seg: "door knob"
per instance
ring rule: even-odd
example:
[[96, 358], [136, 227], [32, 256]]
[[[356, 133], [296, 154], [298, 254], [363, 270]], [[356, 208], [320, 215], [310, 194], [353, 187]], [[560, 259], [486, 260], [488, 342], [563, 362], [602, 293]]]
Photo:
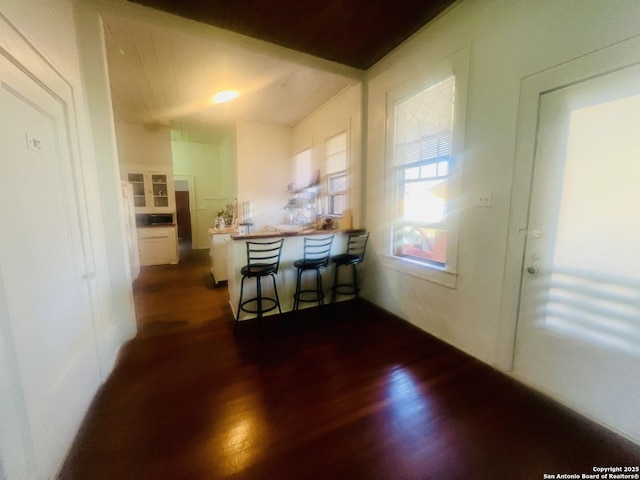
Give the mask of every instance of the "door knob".
[[539, 269], [537, 267], [533, 266], [529, 266], [527, 269], [527, 271], [528, 273], [533, 275], [538, 273], [539, 271]]

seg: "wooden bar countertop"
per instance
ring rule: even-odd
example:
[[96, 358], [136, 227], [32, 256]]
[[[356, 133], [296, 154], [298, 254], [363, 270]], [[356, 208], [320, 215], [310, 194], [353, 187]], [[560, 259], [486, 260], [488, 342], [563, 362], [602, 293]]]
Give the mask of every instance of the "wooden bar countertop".
[[264, 232], [244, 234], [232, 234], [230, 239], [237, 240], [246, 240], [261, 239], [285, 237], [297, 237], [313, 235], [327, 235], [339, 233], [357, 233], [364, 232], [364, 229], [306, 229], [306, 230], [287, 232], [276, 231], [272, 232]]

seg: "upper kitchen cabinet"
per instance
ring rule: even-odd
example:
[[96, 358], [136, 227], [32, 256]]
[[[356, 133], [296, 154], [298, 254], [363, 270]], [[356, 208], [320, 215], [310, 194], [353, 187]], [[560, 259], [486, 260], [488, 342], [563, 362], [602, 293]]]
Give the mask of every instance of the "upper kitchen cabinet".
[[124, 170], [124, 180], [132, 184], [134, 197], [134, 205], [137, 213], [171, 213], [175, 212], [175, 195], [174, 191], [172, 174], [169, 170], [164, 171], [156, 168], [150, 169], [139, 168], [131, 166]]
[[142, 125], [122, 123], [115, 123], [116, 135], [121, 176], [122, 180], [133, 184], [135, 213], [153, 214], [155, 213], [164, 214], [175, 212], [175, 198], [173, 178], [173, 163], [171, 147], [171, 130], [167, 127]]

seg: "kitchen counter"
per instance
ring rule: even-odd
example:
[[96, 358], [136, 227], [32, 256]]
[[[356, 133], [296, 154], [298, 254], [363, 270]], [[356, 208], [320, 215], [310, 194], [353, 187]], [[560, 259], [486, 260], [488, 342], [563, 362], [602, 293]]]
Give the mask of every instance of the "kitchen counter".
[[[293, 305], [293, 295], [296, 283], [296, 268], [292, 265], [294, 261], [303, 257], [304, 237], [317, 235], [322, 236], [335, 235], [331, 252], [331, 256], [346, 252], [349, 233], [364, 231], [351, 229], [349, 230], [311, 230], [296, 232], [268, 232], [244, 235], [231, 235], [231, 240], [228, 244], [228, 261], [227, 266], [230, 303], [234, 316], [237, 312], [242, 277], [239, 270], [247, 263], [246, 252], [246, 242], [261, 239], [274, 239], [285, 238], [282, 250], [279, 269], [276, 280], [282, 312], [292, 311]], [[333, 263], [329, 263], [328, 267], [322, 271], [322, 280], [326, 304], [329, 300], [333, 283], [334, 269]], [[244, 295], [245, 300], [256, 296], [254, 279], [245, 280]], [[315, 283], [315, 275], [305, 274], [303, 278], [303, 288], [309, 288], [310, 284]], [[262, 283], [265, 296], [272, 296], [271, 280]], [[242, 311], [240, 321], [251, 318], [256, 315]], [[317, 305], [317, 303], [302, 303], [300, 308], [309, 308]], [[351, 274], [350, 269], [341, 269], [340, 275], [347, 274]], [[276, 308], [265, 315], [271, 315], [279, 313]], [[338, 300], [350, 298], [338, 296]]]
[[210, 254], [211, 272], [215, 285], [223, 281], [227, 281], [227, 272], [229, 243], [231, 243], [231, 235], [237, 233], [237, 228], [227, 228], [220, 230], [213, 228], [209, 228], [208, 232], [210, 236]]
[[213, 228], [209, 228], [207, 232], [211, 235], [228, 234], [237, 234], [238, 232], [237, 228], [236, 228], [231, 227], [220, 230]]
[[347, 233], [345, 234], [362, 232], [365, 230], [359, 229], [347, 229], [349, 230], [337, 229], [326, 230], [318, 229], [309, 229], [300, 231], [284, 232], [280, 231], [252, 233], [242, 235], [240, 234], [233, 235], [230, 237], [234, 240], [242, 240], [265, 239], [285, 237], [301, 237], [315, 235], [323, 235], [340, 234]]
[[136, 225], [136, 228], [140, 229], [141, 228], [152, 228], [171, 227], [175, 227], [178, 225], [175, 223], [158, 223], [156, 224], [150, 224]]

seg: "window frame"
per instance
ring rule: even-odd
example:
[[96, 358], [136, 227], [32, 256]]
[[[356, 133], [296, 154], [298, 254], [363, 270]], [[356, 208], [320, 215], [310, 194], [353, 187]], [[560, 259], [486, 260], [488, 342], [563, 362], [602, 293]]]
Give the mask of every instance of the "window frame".
[[[333, 211], [333, 202], [336, 196], [344, 195], [345, 199], [345, 209], [349, 208], [350, 201], [349, 194], [350, 190], [349, 177], [350, 166], [349, 149], [349, 136], [347, 130], [343, 130], [325, 139], [324, 145], [325, 147], [325, 171], [327, 172], [325, 176], [325, 214], [330, 217], [337, 218], [342, 218], [342, 212], [337, 213]], [[329, 172], [328, 167], [330, 155], [327, 154], [327, 146], [329, 141], [344, 134], [345, 142], [345, 150], [337, 153], [339, 154], [344, 153], [345, 161], [345, 169]], [[345, 177], [347, 186], [344, 190], [331, 191], [331, 180], [338, 177]], [[330, 156], [336, 156], [336, 154]]]
[[[419, 221], [403, 219], [398, 219], [401, 215], [400, 199], [404, 197], [404, 193], [405, 189], [408, 184], [417, 183], [425, 181], [444, 180], [449, 184], [450, 180], [450, 176], [449, 172], [451, 163], [450, 155], [445, 157], [436, 157], [407, 164], [393, 167], [393, 174], [394, 178], [393, 183], [395, 190], [393, 197], [394, 206], [396, 211], [395, 216], [392, 226], [392, 232], [394, 245], [392, 254], [396, 257], [421, 263], [432, 265], [438, 268], [444, 268], [445, 264], [437, 261], [421, 258], [407, 254], [401, 255], [397, 253], [398, 247], [395, 243], [396, 241], [396, 230], [400, 228], [414, 226], [419, 228], [423, 228], [447, 231], [448, 221]], [[422, 177], [420, 175], [416, 178], [407, 178], [403, 176], [407, 171], [416, 168], [422, 168], [431, 165], [436, 165], [436, 170], [435, 175]], [[439, 165], [445, 162], [447, 163], [447, 174], [439, 174]], [[448, 212], [445, 212], [445, 216], [448, 216]]]
[[[462, 202], [461, 180], [465, 137], [466, 110], [469, 68], [469, 48], [465, 47], [437, 64], [424, 68], [421, 78], [414, 78], [387, 92], [386, 131], [385, 246], [385, 251], [382, 255], [383, 266], [451, 288], [456, 288], [458, 272], [458, 256], [460, 213]], [[398, 169], [406, 170], [408, 165], [394, 165], [395, 129], [395, 106], [417, 94], [444, 81], [451, 76], [455, 76], [455, 90], [451, 144], [448, 169], [446, 212], [443, 224], [447, 232], [446, 259], [443, 265], [396, 255], [395, 250], [394, 227], [404, 220], [398, 219]], [[437, 224], [431, 224], [426, 228], [432, 228]]]

